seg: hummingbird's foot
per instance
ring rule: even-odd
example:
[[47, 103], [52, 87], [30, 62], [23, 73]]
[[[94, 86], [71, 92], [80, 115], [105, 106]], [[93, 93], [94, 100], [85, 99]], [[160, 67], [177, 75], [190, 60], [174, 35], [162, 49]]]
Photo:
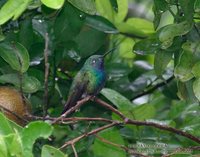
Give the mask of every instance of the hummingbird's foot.
[[97, 96], [92, 96], [91, 95], [90, 100], [95, 101], [96, 97]]

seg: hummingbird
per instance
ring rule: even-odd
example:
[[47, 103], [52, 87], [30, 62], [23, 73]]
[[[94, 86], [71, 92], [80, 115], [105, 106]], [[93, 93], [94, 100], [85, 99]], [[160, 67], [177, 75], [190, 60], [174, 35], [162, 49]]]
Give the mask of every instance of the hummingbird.
[[64, 113], [72, 107], [76, 105], [77, 101], [79, 101], [82, 97], [83, 95], [87, 95], [96, 96], [101, 90], [104, 86], [106, 81], [106, 76], [104, 68], [104, 59], [106, 55], [110, 53], [113, 49], [110, 50], [103, 55], [93, 55], [88, 58], [85, 62], [83, 66], [80, 70], [76, 75], [73, 81], [69, 91], [68, 98], [65, 104], [62, 114]]

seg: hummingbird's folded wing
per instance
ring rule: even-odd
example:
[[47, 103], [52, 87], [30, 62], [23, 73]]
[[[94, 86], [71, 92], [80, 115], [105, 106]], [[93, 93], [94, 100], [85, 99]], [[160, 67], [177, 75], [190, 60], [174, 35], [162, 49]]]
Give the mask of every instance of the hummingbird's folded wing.
[[72, 107], [76, 105], [77, 101], [79, 101], [84, 93], [85, 93], [87, 87], [88, 81], [89, 81], [87, 72], [79, 72], [74, 79], [74, 82], [73, 80], [72, 85], [70, 89], [67, 101], [65, 104], [64, 109], [62, 113], [62, 114], [64, 113]]

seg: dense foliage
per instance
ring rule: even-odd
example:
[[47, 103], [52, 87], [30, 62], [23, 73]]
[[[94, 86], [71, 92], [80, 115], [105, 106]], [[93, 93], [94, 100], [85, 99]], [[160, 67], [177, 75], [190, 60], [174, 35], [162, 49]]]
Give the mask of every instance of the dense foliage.
[[[88, 57], [94, 54], [102, 54], [114, 47], [117, 48], [105, 58], [105, 67], [108, 77], [105, 87], [97, 97], [101, 98], [111, 104], [129, 118], [142, 121], [146, 121], [169, 126], [185, 131], [200, 138], [200, 109], [199, 105], [200, 95], [200, 0], [132, 0], [128, 4], [128, 0], [27, 0], [0, 0], [0, 84], [6, 86], [12, 86], [20, 90], [20, 85], [24, 94], [31, 102], [33, 115], [42, 117], [45, 109], [44, 105], [48, 103], [48, 116], [53, 117], [60, 116], [65, 101], [73, 78]], [[29, 123], [24, 129], [7, 120], [4, 115], [0, 113], [0, 156], [4, 157], [13, 156], [23, 157], [36, 156], [48, 157], [52, 156], [59, 157], [74, 156], [76, 151], [79, 157], [100, 157], [107, 156], [123, 157], [131, 155], [118, 146], [123, 145], [130, 149], [135, 148], [135, 152], [148, 155], [155, 155], [167, 154], [187, 156], [194, 154], [200, 154], [198, 150], [183, 151], [187, 148], [198, 145], [197, 143], [184, 137], [152, 127], [147, 126], [119, 125], [102, 131], [95, 135], [89, 136], [74, 144], [75, 151], [70, 147], [60, 150], [58, 149], [67, 141], [103, 125], [103, 122], [78, 121], [75, 125], [75, 130], [71, 130], [68, 124], [51, 125], [47, 122], [38, 121]], [[76, 117], [100, 117], [115, 120], [120, 119], [117, 115], [93, 102], [89, 102], [71, 116]], [[44, 96], [45, 90], [45, 69], [47, 70], [49, 64], [48, 87], [48, 95]], [[142, 7], [145, 14], [151, 14], [151, 16], [137, 14]], [[176, 153], [177, 148], [184, 149]], [[48, 54], [48, 61], [46, 57], [44, 53]], [[109, 144], [108, 141], [118, 145]]]

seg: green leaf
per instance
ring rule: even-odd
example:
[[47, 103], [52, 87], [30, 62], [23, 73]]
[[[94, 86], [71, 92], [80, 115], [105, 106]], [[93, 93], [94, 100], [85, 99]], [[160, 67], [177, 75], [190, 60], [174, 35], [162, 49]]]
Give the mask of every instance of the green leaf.
[[[130, 38], [126, 37], [128, 38], [123, 38], [123, 40], [120, 44], [119, 49], [120, 53], [120, 57], [127, 59], [133, 59], [135, 56], [134, 52], [133, 54], [132, 51], [133, 45], [135, 44], [134, 40], [131, 38]], [[131, 61], [132, 63], [132, 60]]]
[[158, 51], [155, 55], [154, 64], [154, 69], [157, 75], [160, 76], [163, 74], [166, 69], [167, 66], [172, 58], [173, 53], [171, 52], [169, 52], [161, 50], [162, 51]]
[[127, 18], [129, 19], [125, 22], [129, 25], [133, 27], [131, 28], [134, 29], [134, 28], [139, 30], [146, 34], [150, 34], [155, 33], [154, 27], [152, 22], [149, 21], [145, 19], [139, 18]]
[[200, 78], [197, 78], [193, 83], [193, 87], [194, 93], [198, 100], [200, 101]]
[[143, 37], [147, 37], [149, 35], [146, 34], [141, 30], [137, 28], [133, 25], [126, 22], [121, 22], [123, 23], [120, 23], [116, 25], [115, 25], [119, 31], [125, 34], [128, 34], [135, 35], [135, 36], [143, 38]]
[[185, 100], [187, 100], [188, 103], [194, 103], [198, 102], [198, 100], [194, 93], [193, 85], [194, 79], [193, 81], [192, 79], [188, 81], [183, 83], [179, 81], [177, 85], [178, 87], [178, 91], [177, 95], [178, 95], [180, 99]]
[[3, 6], [0, 10], [0, 25], [4, 24], [6, 22], [13, 17], [14, 20], [18, 18], [26, 9], [31, 1], [32, 0], [8, 0]]
[[[82, 26], [84, 22], [84, 19], [80, 17], [80, 15], [82, 16], [81, 12], [74, 7], [68, 3], [63, 7], [63, 8], [60, 13], [58, 17], [57, 17], [54, 25], [55, 35], [56, 39], [59, 41], [64, 42], [68, 42], [69, 40], [73, 40], [73, 38], [77, 36], [81, 30]], [[41, 28], [40, 26], [39, 28]]]
[[187, 20], [192, 22], [194, 13], [194, 4], [196, 0], [179, 0], [179, 3], [181, 7], [184, 14], [184, 18]]
[[103, 88], [100, 93], [103, 95], [117, 107], [118, 109], [123, 110], [131, 110], [129, 109], [133, 108], [134, 104], [133, 104], [125, 97], [116, 91], [108, 88]]
[[143, 55], [154, 54], [159, 50], [160, 50], [160, 41], [155, 37], [150, 37], [152, 38], [148, 38], [140, 41], [135, 44], [133, 48], [133, 52], [137, 54]]
[[139, 106], [134, 107], [134, 109], [132, 109], [132, 114], [133, 112], [134, 119], [139, 120], [144, 120], [152, 118], [155, 116], [156, 111], [153, 105], [148, 104], [144, 104]]
[[27, 71], [29, 67], [29, 55], [25, 47], [19, 43], [11, 42], [13, 43], [0, 43], [0, 55], [13, 69], [23, 73]]
[[45, 145], [42, 147], [42, 155], [40, 156], [45, 157], [68, 157], [68, 155], [63, 154], [60, 150], [51, 146]]
[[4, 138], [0, 133], [0, 156], [3, 157], [7, 157], [8, 155], [6, 144], [4, 140]]
[[117, 24], [122, 22], [126, 18], [128, 11], [128, 0], [117, 0], [117, 4], [118, 8], [117, 7], [117, 12], [113, 12], [114, 14], [114, 24]]
[[74, 41], [78, 44], [78, 47], [80, 51], [80, 56], [84, 58], [84, 57], [88, 57], [89, 56], [98, 50], [104, 43], [106, 38], [106, 34], [97, 30], [89, 28], [90, 27], [83, 27], [80, 33], [76, 37]]
[[200, 62], [197, 62], [192, 68], [192, 74], [196, 77], [200, 77], [200, 69], [199, 71], [200, 67]]
[[[92, 147], [92, 149], [94, 153], [95, 156], [99, 156], [101, 157], [105, 156], [105, 152], [106, 152], [106, 156], [111, 157], [111, 156], [118, 157], [126, 157], [126, 152], [124, 150], [120, 149], [119, 148], [114, 146], [101, 141], [97, 138], [96, 138], [94, 143]], [[125, 144], [123, 139], [118, 130], [116, 129], [110, 129], [103, 131], [97, 135], [109, 141], [119, 145], [123, 145]]]
[[65, 1], [66, 0], [41, 0], [41, 2], [45, 5], [50, 8], [56, 9], [60, 9], [63, 5]]
[[29, 157], [33, 157], [32, 150], [33, 145], [35, 142], [35, 140], [42, 137], [43, 138], [48, 138], [52, 133], [53, 129], [51, 125], [47, 123], [40, 121], [35, 121], [37, 122], [32, 122], [27, 125], [23, 130], [21, 134], [22, 141], [23, 145], [24, 154], [22, 155]]
[[97, 11], [99, 12], [101, 16], [105, 17], [107, 19], [112, 22], [114, 22], [114, 12], [111, 4], [109, 0], [95, 0], [96, 6]]
[[86, 24], [91, 27], [103, 32], [108, 33], [118, 33], [118, 31], [114, 25], [109, 21], [101, 16], [87, 16], [86, 19]]
[[0, 112], [0, 123], [1, 121], [0, 126], [0, 135], [7, 135], [13, 133], [13, 130], [10, 125], [8, 120], [7, 119], [4, 115], [4, 114]]
[[74, 6], [84, 12], [89, 14], [94, 15], [96, 14], [96, 8], [94, 0], [80, 0], [82, 1], [78, 0], [68, 0], [68, 2], [69, 2]]
[[175, 68], [174, 75], [179, 79], [184, 82], [189, 80], [194, 77], [192, 71], [192, 67], [194, 66], [195, 62], [195, 57], [192, 55], [196, 53], [191, 51], [193, 51], [193, 44], [189, 43], [191, 42], [187, 42], [185, 43], [184, 43], [182, 47], [184, 50], [180, 56], [179, 61], [176, 67]]
[[[33, 93], [37, 91], [41, 88], [41, 84], [39, 80], [34, 77], [30, 76], [24, 75], [22, 80], [23, 82], [22, 81], [22, 86], [23, 92], [29, 93]], [[0, 78], [0, 83], [4, 84], [6, 83], [10, 83], [14, 85], [19, 88], [20, 86], [20, 82], [19, 75], [17, 74], [4, 74], [6, 75], [1, 75]]]
[[11, 155], [12, 156], [21, 157], [23, 156], [22, 143], [21, 139], [17, 131], [15, 134], [10, 134], [4, 137], [5, 143], [6, 141], [7, 148], [9, 152]]
[[166, 26], [162, 28], [159, 34], [159, 39], [162, 43], [162, 49], [166, 49], [172, 45], [173, 43], [173, 41], [176, 36], [180, 36], [185, 34], [189, 32], [191, 29], [193, 25], [192, 24], [187, 22], [188, 21], [183, 21], [183, 22], [176, 24], [171, 24]]
[[154, 16], [155, 16], [153, 22], [154, 22], [154, 26], [156, 30], [159, 25], [160, 23], [161, 16], [164, 12], [168, 10], [169, 6], [168, 8], [168, 3], [164, 0], [154, 0], [154, 4], [153, 8]]

